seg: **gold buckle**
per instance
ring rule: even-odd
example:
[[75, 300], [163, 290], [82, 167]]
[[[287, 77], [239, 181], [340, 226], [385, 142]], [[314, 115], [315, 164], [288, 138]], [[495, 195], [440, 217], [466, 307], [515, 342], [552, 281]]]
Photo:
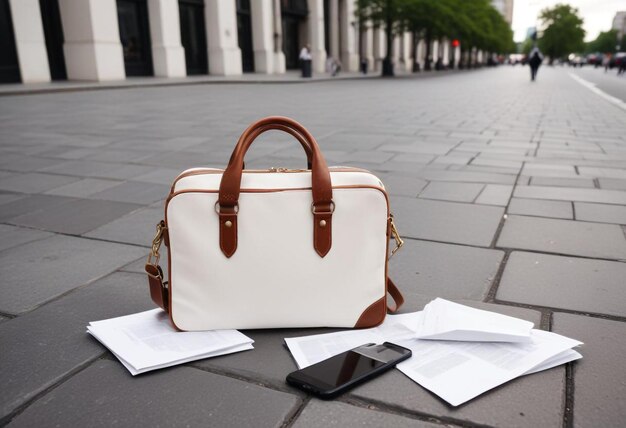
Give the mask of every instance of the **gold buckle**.
[[330, 201], [329, 207], [329, 211], [324, 212], [318, 211], [316, 211], [316, 207], [314, 202], [311, 203], [311, 212], [314, 214], [333, 214], [335, 210], [335, 205], [333, 201]]
[[[165, 225], [164, 221], [160, 221], [156, 226], [156, 233], [153, 239], [151, 249], [147, 259], [147, 264], [158, 265], [159, 260], [160, 256], [159, 250], [163, 240], [163, 233]], [[151, 260], [154, 259], [154, 262]]]
[[389, 258], [393, 257], [398, 250], [404, 245], [404, 242], [400, 236], [393, 219], [393, 214], [390, 214], [390, 218], [391, 234], [395, 241], [396, 245], [396, 247], [392, 250], [391, 255]]

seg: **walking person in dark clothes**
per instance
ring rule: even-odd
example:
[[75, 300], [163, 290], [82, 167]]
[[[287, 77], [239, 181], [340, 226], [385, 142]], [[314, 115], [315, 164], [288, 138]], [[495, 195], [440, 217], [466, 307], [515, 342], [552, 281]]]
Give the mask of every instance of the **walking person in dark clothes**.
[[531, 70], [531, 81], [535, 81], [539, 66], [542, 64], [543, 56], [538, 48], [534, 47], [530, 53], [528, 62]]

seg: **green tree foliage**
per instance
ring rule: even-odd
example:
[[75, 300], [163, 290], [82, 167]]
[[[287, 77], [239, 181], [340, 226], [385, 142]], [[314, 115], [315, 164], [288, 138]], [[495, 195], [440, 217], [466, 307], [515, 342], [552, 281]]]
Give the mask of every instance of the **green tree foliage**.
[[464, 52], [474, 47], [488, 52], [499, 53], [515, 52], [512, 31], [504, 19], [491, 5], [490, 0], [356, 0], [356, 15], [360, 23], [371, 20], [375, 26], [384, 27], [387, 34], [387, 49], [385, 61], [391, 62], [394, 36], [407, 31], [412, 32], [414, 54], [419, 39], [425, 39], [427, 52], [425, 56], [430, 57], [430, 41], [442, 38], [458, 39]]
[[596, 39], [588, 43], [587, 42], [586, 50], [587, 52], [616, 53], [616, 47], [618, 44], [618, 34], [617, 30], [613, 29], [606, 32], [601, 32]]
[[555, 59], [566, 57], [569, 53], [581, 52], [584, 48], [584, 41], [585, 31], [583, 28], [583, 20], [578, 14], [578, 10], [566, 4], [557, 4], [556, 6], [542, 10], [539, 17], [545, 29], [538, 42], [541, 50], [550, 57], [550, 63]]

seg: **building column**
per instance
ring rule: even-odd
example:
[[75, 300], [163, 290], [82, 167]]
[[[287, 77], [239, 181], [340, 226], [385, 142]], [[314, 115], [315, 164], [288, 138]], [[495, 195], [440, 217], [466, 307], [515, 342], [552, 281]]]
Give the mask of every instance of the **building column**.
[[340, 30], [339, 25], [339, 0], [329, 0], [328, 14], [329, 28], [329, 46], [330, 52], [327, 52], [329, 56], [335, 59], [339, 59], [340, 50], [339, 43], [339, 34]]
[[375, 66], [374, 60], [373, 39], [374, 31], [370, 22], [365, 25], [366, 29], [364, 35], [364, 54], [367, 61], [369, 70], [374, 70]]
[[324, 15], [323, 0], [308, 0], [309, 15], [308, 16], [308, 38], [311, 49], [313, 72], [324, 72], [325, 68], [326, 56], [324, 34]]
[[454, 67], [456, 70], [459, 66], [461, 59], [461, 50], [460, 45], [455, 47], [454, 48], [453, 59], [454, 63]]
[[342, 0], [341, 5], [340, 21], [341, 41], [341, 58], [343, 69], [347, 71], [358, 71], [359, 67], [359, 56], [355, 49], [356, 32], [358, 31], [355, 15], [354, 0]]
[[64, 53], [68, 80], [91, 80], [100, 81], [125, 79], [125, 73], [122, 46], [120, 42], [116, 0], [59, 0], [59, 4], [64, 36]]
[[434, 67], [439, 57], [439, 50], [438, 52], [439, 46], [439, 41], [436, 39], [432, 41], [431, 48], [432, 66]]
[[404, 66], [405, 70], [411, 72], [412, 70], [413, 59], [412, 56], [413, 55], [412, 48], [412, 34], [409, 32], [404, 32], [401, 37], [402, 37], [402, 41], [401, 45], [402, 47], [402, 55], [404, 59]]
[[374, 55], [374, 65], [373, 67], [375, 71], [380, 71], [382, 68], [382, 62], [385, 56], [386, 43], [385, 42], [385, 34], [384, 30], [380, 27], [376, 27], [374, 30], [373, 51]]
[[420, 66], [420, 69], [423, 70], [425, 65], [425, 53], [426, 49], [425, 42], [423, 38], [420, 38], [418, 42], [417, 53], [417, 61]]
[[177, 0], [148, 0], [148, 8], [150, 28], [154, 75], [158, 77], [182, 77], [186, 76], [185, 52], [181, 42], [179, 7]]
[[274, 28], [273, 21], [273, 6], [274, 0], [254, 0], [250, 2], [252, 25], [252, 31], [255, 71], [257, 72], [270, 74], [274, 72], [274, 47], [273, 32]]
[[242, 66], [241, 51], [238, 45], [238, 35], [236, 13], [236, 5], [234, 0], [205, 0], [205, 19], [206, 25], [209, 73], [216, 75], [242, 75]]
[[285, 73], [286, 69], [286, 61], [282, 46], [282, 17], [280, 0], [273, 0], [273, 16], [274, 50], [273, 73]]
[[448, 67], [450, 62], [449, 59], [450, 55], [449, 51], [450, 43], [448, 39], [442, 39], [442, 63], [444, 67]]
[[51, 79], [40, 8], [38, 0], [9, 0], [9, 4], [14, 33], [17, 54], [20, 72], [22, 83], [49, 82]]

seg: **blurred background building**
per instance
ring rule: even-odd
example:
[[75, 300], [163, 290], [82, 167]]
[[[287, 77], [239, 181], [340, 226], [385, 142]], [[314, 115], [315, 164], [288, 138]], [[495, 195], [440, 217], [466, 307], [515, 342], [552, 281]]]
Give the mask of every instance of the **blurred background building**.
[[[245, 73], [281, 73], [299, 66], [299, 52], [304, 45], [310, 46], [315, 72], [323, 72], [328, 57], [340, 61], [343, 71], [358, 71], [361, 59], [368, 62], [370, 70], [379, 70], [386, 50], [385, 30], [367, 23], [359, 25], [355, 17], [355, 0], [0, 0], [0, 82], [47, 82], [53, 80], [72, 80], [95, 81], [119, 80], [131, 76], [183, 77], [190, 75], [215, 75], [230, 76]], [[398, 68], [411, 69], [413, 52], [417, 52], [417, 61], [423, 64], [427, 50], [423, 41], [413, 50], [411, 34], [396, 36], [393, 46], [394, 62]], [[433, 63], [439, 59], [444, 67], [459, 59], [458, 40], [453, 46], [448, 39], [432, 40], [429, 51]], [[492, 0], [493, 4], [510, 24], [513, 10], [513, 0]]]
[[626, 33], [626, 11], [621, 11], [616, 13], [612, 23], [612, 29], [617, 30], [618, 35], [618, 39], [622, 39]]

